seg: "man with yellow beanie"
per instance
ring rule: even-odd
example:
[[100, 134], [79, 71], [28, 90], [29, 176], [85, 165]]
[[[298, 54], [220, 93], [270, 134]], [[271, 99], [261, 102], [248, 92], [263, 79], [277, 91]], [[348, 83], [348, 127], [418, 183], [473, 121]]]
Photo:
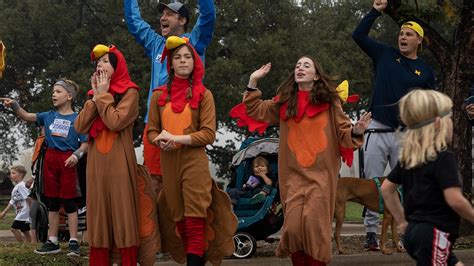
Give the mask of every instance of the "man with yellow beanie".
[[[398, 160], [398, 141], [394, 132], [399, 126], [397, 103], [410, 89], [416, 87], [433, 89], [435, 85], [434, 72], [418, 56], [418, 51], [421, 50], [421, 45], [424, 35], [423, 29], [417, 22], [409, 21], [402, 24], [398, 37], [398, 49], [371, 39], [368, 35], [373, 24], [387, 6], [387, 0], [374, 0], [373, 8], [361, 21], [353, 33], [352, 37], [360, 48], [372, 59], [375, 73], [374, 85], [368, 110], [372, 113], [372, 120], [365, 135], [364, 156], [364, 172], [366, 178], [382, 177], [388, 163], [393, 170]], [[367, 233], [365, 246], [367, 250], [379, 250], [376, 234], [379, 220], [376, 212], [367, 211], [364, 221]]]

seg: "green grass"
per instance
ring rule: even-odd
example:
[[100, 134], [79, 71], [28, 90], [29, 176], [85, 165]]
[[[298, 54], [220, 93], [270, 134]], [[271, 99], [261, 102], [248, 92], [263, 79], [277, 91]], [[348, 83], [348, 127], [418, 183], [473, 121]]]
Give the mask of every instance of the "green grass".
[[35, 244], [24, 244], [14, 243], [6, 244], [0, 243], [0, 265], [88, 265], [88, 259], [83, 257], [88, 255], [88, 247], [81, 247], [81, 257], [67, 256], [67, 243], [61, 243], [62, 252], [57, 254], [43, 255], [35, 254], [34, 251], [38, 246]]
[[[13, 208], [12, 207], [3, 219], [0, 219], [0, 230], [9, 230], [14, 220], [15, 216], [15, 212]], [[0, 198], [0, 212], [2, 212], [7, 206], [9, 202], [11, 196], [9, 195], [1, 195]]]
[[[347, 222], [360, 222], [362, 223], [364, 219], [364, 217], [362, 217], [363, 206], [357, 203], [351, 202], [347, 202], [346, 205], [346, 211], [344, 220]], [[383, 219], [383, 215], [379, 215], [379, 220], [382, 221]]]
[[359, 204], [351, 202], [347, 202], [346, 205], [346, 211], [344, 220], [347, 222], [363, 222], [362, 212], [363, 208], [363, 206]]
[[[9, 230], [15, 218], [15, 211], [12, 209], [10, 209], [3, 219], [0, 220], [0, 230]], [[4, 206], [1, 207], [1, 212], [6, 207]]]

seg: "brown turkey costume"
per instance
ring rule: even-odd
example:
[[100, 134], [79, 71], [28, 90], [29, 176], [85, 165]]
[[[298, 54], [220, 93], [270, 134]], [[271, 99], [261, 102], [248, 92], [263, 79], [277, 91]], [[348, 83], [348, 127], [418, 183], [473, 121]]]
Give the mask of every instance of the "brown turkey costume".
[[334, 211], [337, 179], [341, 164], [341, 155], [348, 164], [352, 163], [353, 149], [362, 145], [363, 135], [356, 137], [351, 135], [352, 129], [351, 122], [348, 117], [344, 114], [339, 100], [329, 103], [321, 103], [313, 105], [308, 101], [308, 91], [297, 91], [297, 116], [288, 118], [286, 114], [288, 102], [278, 104], [278, 96], [271, 100], [261, 100], [261, 90], [245, 92], [243, 103], [233, 108], [231, 116], [239, 118], [238, 125], [248, 125], [250, 129], [254, 129], [263, 132], [268, 124], [279, 125], [280, 141], [278, 159], [279, 182], [281, 199], [284, 206], [284, 222], [281, 232], [281, 240], [276, 252], [277, 256], [282, 257], [292, 256], [292, 261], [299, 260], [299, 265], [324, 265], [331, 261], [331, 242], [332, 222]]
[[151, 179], [146, 169], [142, 166], [137, 165], [132, 134], [134, 122], [138, 115], [139, 89], [137, 85], [130, 80], [125, 59], [120, 51], [114, 46], [97, 45], [91, 53], [92, 61], [96, 60], [108, 53], [110, 57], [115, 56], [116, 60], [108, 92], [100, 93], [95, 96], [95, 101], [88, 100], [79, 114], [74, 125], [77, 131], [83, 133], [89, 133], [89, 144], [87, 162], [87, 224], [90, 249], [90, 265], [110, 265], [110, 261], [113, 251], [120, 253], [123, 265], [136, 265], [138, 252], [138, 259], [141, 265], [153, 265], [159, 245], [155, 200], [156, 195], [151, 185]]
[[178, 144], [177, 148], [169, 151], [161, 150], [161, 167], [163, 175], [163, 189], [159, 199], [159, 220], [163, 251], [168, 251], [176, 262], [183, 263], [187, 260], [188, 265], [201, 264], [206, 260], [214, 264], [220, 264], [224, 256], [232, 254], [234, 250], [233, 235], [237, 227], [237, 220], [231, 209], [230, 200], [225, 192], [219, 189], [211, 177], [209, 169], [209, 161], [205, 151], [205, 146], [215, 141], [216, 119], [214, 102], [212, 94], [202, 83], [204, 68], [200, 58], [186, 39], [177, 37], [169, 37], [162, 58], [169, 57], [173, 50], [186, 44], [193, 51], [194, 67], [190, 79], [182, 79], [176, 76], [171, 69], [171, 56], [168, 60], [168, 69], [171, 81], [169, 91], [167, 85], [157, 88], [152, 95], [149, 114], [148, 132], [147, 136], [151, 144], [163, 129], [175, 135], [189, 135], [191, 139], [191, 145], [184, 145]]

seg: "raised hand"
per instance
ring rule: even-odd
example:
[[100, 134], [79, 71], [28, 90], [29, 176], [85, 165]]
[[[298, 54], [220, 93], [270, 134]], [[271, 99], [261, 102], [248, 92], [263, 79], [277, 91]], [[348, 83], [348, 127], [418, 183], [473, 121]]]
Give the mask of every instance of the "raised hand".
[[110, 78], [107, 72], [103, 70], [99, 70], [97, 74], [96, 75], [97, 78], [96, 79], [97, 85], [96, 83], [97, 92], [99, 93], [106, 92], [109, 90], [110, 82]]
[[12, 105], [15, 101], [15, 100], [8, 98], [0, 98], [0, 102], [1, 102], [7, 107], [11, 107]]
[[368, 127], [371, 120], [371, 113], [369, 112], [367, 112], [356, 122], [352, 130], [353, 134], [358, 135], [362, 135]]
[[95, 96], [97, 93], [97, 72], [94, 72], [91, 76], [91, 86]]
[[388, 0], [374, 0], [373, 7], [375, 9], [379, 12], [384, 12], [382, 11], [386, 8], [388, 4]]
[[251, 87], [255, 88], [257, 85], [258, 80], [259, 80], [264, 77], [270, 72], [271, 68], [271, 63], [268, 63], [263, 65], [258, 69], [256, 70], [250, 75], [249, 82], [248, 86]]

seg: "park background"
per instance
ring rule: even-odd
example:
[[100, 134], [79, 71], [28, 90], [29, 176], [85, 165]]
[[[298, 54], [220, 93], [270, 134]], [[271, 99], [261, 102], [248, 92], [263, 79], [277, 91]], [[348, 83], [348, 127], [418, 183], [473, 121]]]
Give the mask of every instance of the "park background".
[[[272, 72], [259, 84], [265, 98], [272, 97], [281, 81], [291, 73], [298, 58], [302, 55], [313, 55], [328, 73], [350, 81], [350, 94], [359, 94], [362, 100], [356, 104], [346, 104], [343, 109], [355, 120], [358, 112], [366, 109], [372, 88], [373, 68], [370, 60], [351, 38], [352, 31], [372, 6], [373, 0], [215, 0], [217, 17], [214, 37], [206, 53], [206, 75], [204, 83], [214, 94], [219, 128], [218, 142], [206, 148], [218, 179], [230, 179], [230, 163], [240, 141], [254, 134], [238, 128], [229, 115], [230, 108], [239, 103], [251, 72], [266, 62], [272, 62]], [[28, 112], [37, 112], [51, 109], [51, 87], [58, 78], [67, 77], [80, 83], [81, 91], [74, 108], [78, 112], [85, 100], [94, 66], [90, 60], [90, 51], [97, 43], [114, 44], [124, 53], [127, 60], [131, 78], [141, 87], [140, 115], [135, 124], [135, 145], [140, 147], [150, 76], [150, 59], [146, 57], [144, 50], [129, 33], [124, 20], [123, 0], [0, 0], [0, 38], [7, 47], [7, 67], [0, 84], [0, 97], [14, 97]], [[474, 0], [390, 0], [385, 15], [376, 20], [369, 36], [377, 40], [397, 47], [399, 25], [406, 20], [416, 20], [424, 27], [426, 36], [421, 56], [436, 72], [438, 89], [448, 94], [454, 101], [453, 117], [455, 126], [454, 141], [451, 147], [458, 156], [466, 196], [472, 199], [472, 182], [471, 129], [463, 109], [463, 103], [474, 81]], [[6, 179], [9, 167], [13, 162], [27, 158], [22, 152], [26, 149], [32, 147], [38, 131], [34, 124], [23, 123], [4, 107], [0, 112], [0, 180]], [[157, 8], [158, 0], [140, 0], [142, 17], [158, 30], [160, 17]], [[184, 1], [192, 12], [190, 26], [195, 24], [198, 0]], [[277, 136], [277, 128], [271, 128], [263, 136]], [[464, 234], [474, 234], [473, 225], [464, 227]]]

